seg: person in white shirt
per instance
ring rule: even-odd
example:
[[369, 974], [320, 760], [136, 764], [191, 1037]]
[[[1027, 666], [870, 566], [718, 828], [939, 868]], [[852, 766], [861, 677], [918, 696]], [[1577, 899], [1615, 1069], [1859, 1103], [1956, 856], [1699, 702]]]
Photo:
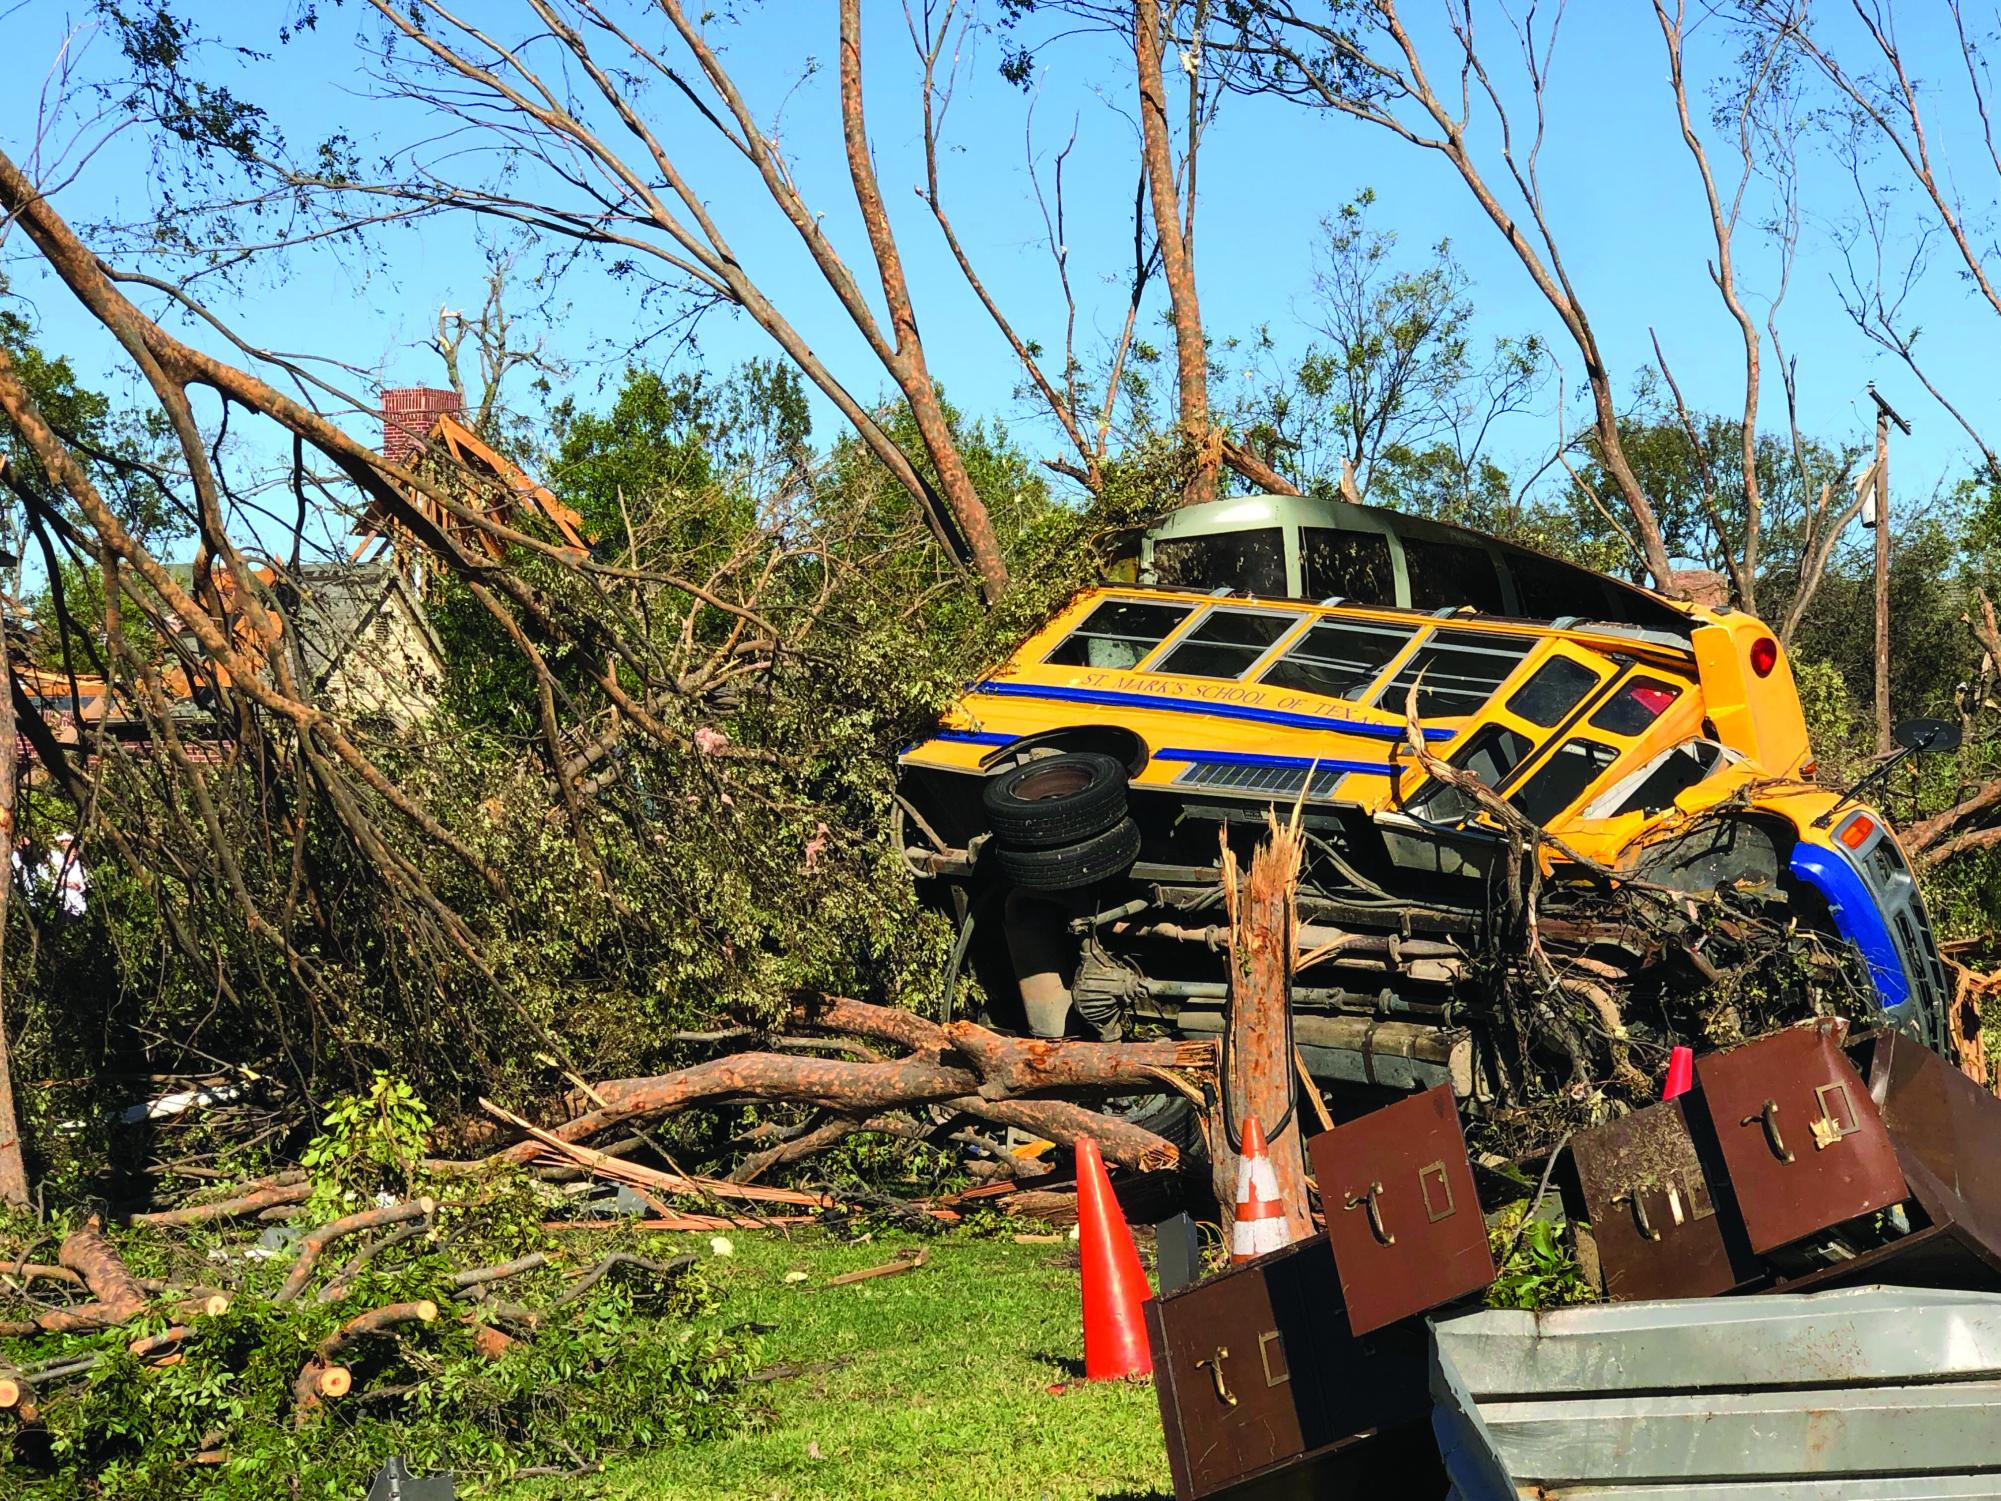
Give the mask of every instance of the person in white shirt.
[[53, 848], [40, 869], [42, 879], [55, 888], [58, 904], [69, 917], [82, 917], [87, 909], [86, 892], [90, 881], [80, 855], [73, 847], [75, 841], [69, 832], [65, 831], [55, 837]]

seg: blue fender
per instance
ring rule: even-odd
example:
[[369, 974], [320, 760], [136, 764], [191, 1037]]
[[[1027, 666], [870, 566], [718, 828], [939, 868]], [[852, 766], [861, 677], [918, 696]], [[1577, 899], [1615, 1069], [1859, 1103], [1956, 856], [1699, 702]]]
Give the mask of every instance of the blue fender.
[[1885, 1010], [1911, 999], [1912, 990], [1884, 911], [1858, 870], [1835, 850], [1801, 840], [1795, 847], [1789, 864], [1793, 875], [1815, 888], [1826, 900], [1838, 932], [1861, 952]]

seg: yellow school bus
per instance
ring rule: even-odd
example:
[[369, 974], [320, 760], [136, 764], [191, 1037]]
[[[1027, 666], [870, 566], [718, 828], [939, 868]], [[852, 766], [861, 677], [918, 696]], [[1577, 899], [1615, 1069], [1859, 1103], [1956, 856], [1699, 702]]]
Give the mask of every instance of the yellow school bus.
[[[1675, 890], [1762, 893], [1840, 949], [1852, 944], [1889, 1020], [1939, 1044], [1945, 976], [1914, 880], [1881, 813], [1815, 785], [1812, 749], [1784, 648], [1756, 617], [1678, 602], [1476, 534], [1368, 508], [1255, 496], [1186, 509], [1140, 540], [1123, 581], [1083, 591], [963, 695], [934, 731], [900, 755], [900, 835], [914, 869], [967, 927], [962, 944], [999, 1002], [1018, 994], [1030, 1029], [1114, 1034], [1148, 1016], [1197, 1032], [1217, 1024], [1221, 971], [1190, 934], [1215, 938], [1219, 827], [1253, 836], [1267, 809], [1298, 810], [1310, 839], [1302, 919], [1356, 960], [1297, 992], [1298, 1014], [1323, 1016], [1303, 1050], [1337, 1080], [1381, 1083], [1382, 1059], [1350, 1056], [1356, 1017], [1405, 1028], [1465, 1012], [1506, 835], [1492, 812], [1425, 772], [1406, 744], [1411, 698], [1427, 746], [1549, 835], [1536, 855], [1558, 883], [1570, 856]], [[1392, 1039], [1421, 1051], [1387, 1070], [1395, 1083], [1477, 1089], [1477, 1037], [1457, 1049], [1397, 1031]]]

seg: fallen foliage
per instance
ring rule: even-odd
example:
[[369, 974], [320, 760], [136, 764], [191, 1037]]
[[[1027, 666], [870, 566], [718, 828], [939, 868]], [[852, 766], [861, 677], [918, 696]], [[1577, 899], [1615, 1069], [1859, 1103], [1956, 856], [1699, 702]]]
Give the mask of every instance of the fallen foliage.
[[453, 1469], [463, 1481], [596, 1470], [607, 1456], [732, 1430], [745, 1416], [736, 1393], [757, 1366], [755, 1343], [718, 1325], [715, 1295], [696, 1258], [639, 1255], [628, 1229], [602, 1225], [590, 1238], [544, 1229], [545, 1200], [518, 1174], [341, 1216], [306, 1230], [267, 1231], [261, 1240], [187, 1219], [107, 1230], [92, 1220], [63, 1237], [55, 1267], [27, 1262], [26, 1247], [0, 1269], [0, 1292], [29, 1318], [9, 1321], [0, 1361], [0, 1492], [35, 1501], [292, 1495], [353, 1501], [387, 1452], [403, 1453], [416, 1470]]

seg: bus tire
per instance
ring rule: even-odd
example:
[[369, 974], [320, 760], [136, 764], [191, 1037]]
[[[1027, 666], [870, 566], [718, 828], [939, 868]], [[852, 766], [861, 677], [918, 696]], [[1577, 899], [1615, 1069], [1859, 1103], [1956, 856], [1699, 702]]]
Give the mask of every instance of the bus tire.
[[989, 779], [982, 792], [982, 802], [996, 845], [1020, 851], [1049, 849], [1074, 845], [1115, 828], [1126, 817], [1128, 780], [1125, 769], [1112, 755], [1088, 750], [1044, 756], [1013, 767]]
[[1112, 827], [1078, 842], [1045, 849], [1014, 849], [997, 843], [993, 853], [1003, 874], [1019, 889], [1048, 892], [1068, 891], [1088, 886], [1122, 873], [1131, 867], [1138, 855], [1141, 841], [1137, 825], [1129, 818], [1123, 818]]

